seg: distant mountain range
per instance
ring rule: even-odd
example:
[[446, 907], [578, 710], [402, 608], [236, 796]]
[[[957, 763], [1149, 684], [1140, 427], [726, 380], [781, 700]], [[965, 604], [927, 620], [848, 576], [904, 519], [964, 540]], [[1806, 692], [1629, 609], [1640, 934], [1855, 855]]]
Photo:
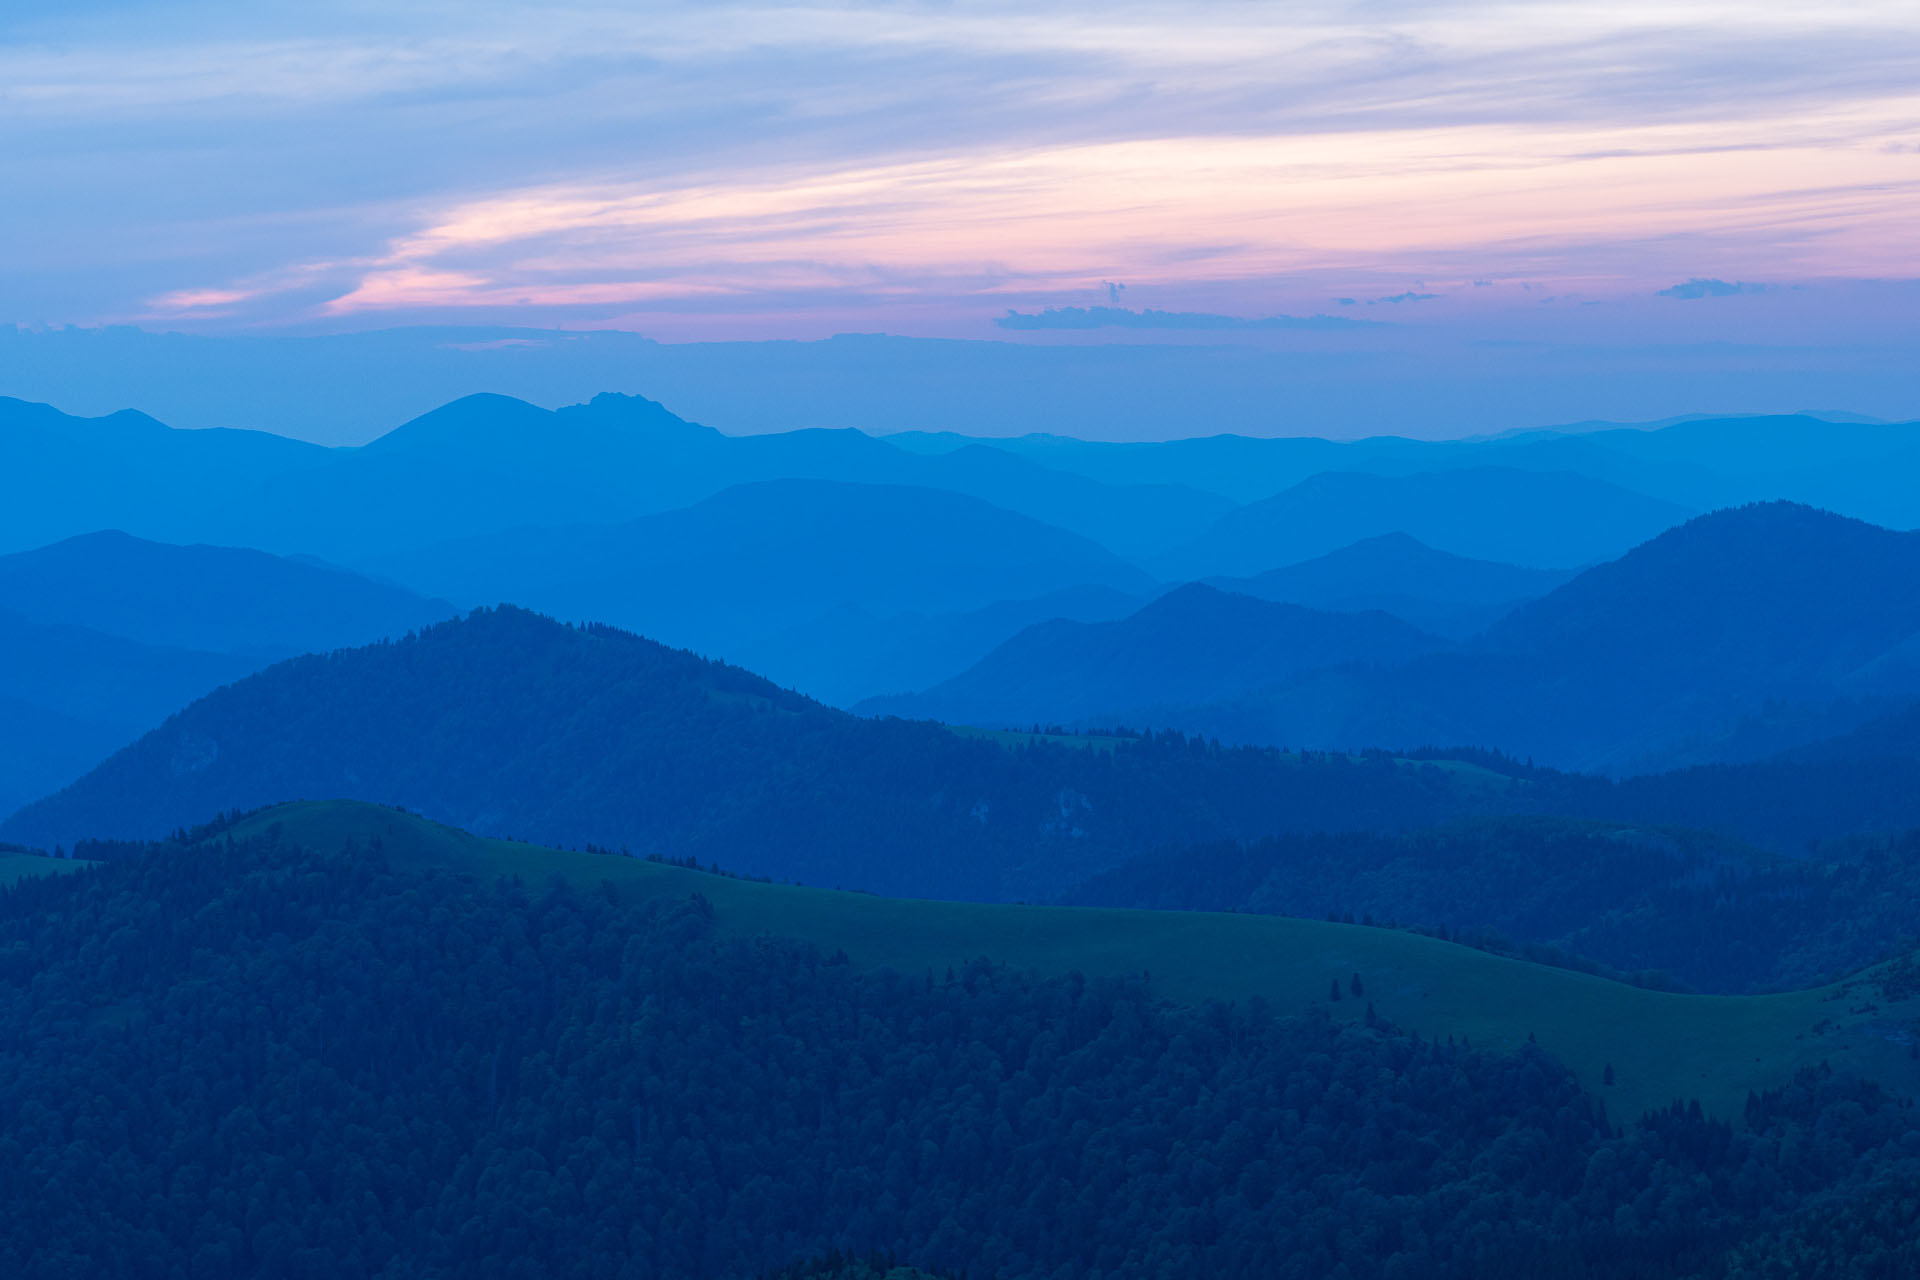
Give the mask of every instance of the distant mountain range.
[[[49, 847], [87, 837], [151, 838], [211, 813], [288, 799], [346, 797], [398, 804], [487, 833], [695, 858], [758, 874], [916, 895], [1039, 900], [1151, 849], [1297, 832], [1402, 829], [1467, 815], [1512, 812], [1696, 827], [1797, 854], [1814, 838], [1920, 826], [1920, 752], [1910, 711], [1800, 755], [1611, 781], [1561, 773], [1473, 750], [1415, 752], [1412, 759], [1219, 747], [1179, 735], [1133, 738], [983, 732], [840, 713], [748, 673], [604, 627], [567, 627], [514, 608], [438, 624], [401, 641], [288, 660], [200, 698], [66, 788], [25, 807], [0, 826], [0, 839]], [[1241, 608], [1285, 609], [1194, 588], [1193, 599]]]
[[1163, 596], [1123, 620], [1091, 623], [1055, 620], [1026, 629], [969, 670], [918, 695], [865, 702], [857, 709], [870, 714], [898, 714], [984, 725], [1077, 723], [1105, 715], [1115, 724], [1140, 723], [1134, 716], [1164, 708], [1196, 705], [1252, 694], [1318, 668], [1397, 663], [1443, 648], [1445, 643], [1381, 612], [1331, 613], [1224, 592], [1194, 583]]
[[[1154, 586], [1148, 574], [1087, 539], [974, 498], [942, 490], [813, 480], [782, 480], [736, 486], [691, 506], [619, 525], [524, 529], [427, 547], [369, 562], [368, 568], [420, 590], [471, 605], [513, 602], [569, 620], [606, 622], [714, 656], [762, 655], [773, 678], [810, 690], [855, 678], [872, 624], [862, 615], [956, 614], [1060, 592], [1093, 589], [1139, 596]], [[811, 652], [780, 647], [777, 637], [809, 628], [829, 636]]]
[[[1052, 438], [886, 437], [818, 429], [734, 438], [684, 420], [644, 397], [609, 395], [551, 412], [501, 395], [457, 399], [359, 448], [324, 448], [256, 431], [177, 431], [134, 411], [82, 420], [41, 405], [0, 398], [0, 471], [16, 480], [15, 499], [0, 516], [0, 551], [21, 550], [108, 527], [175, 544], [198, 542], [318, 555], [336, 562], [524, 525], [612, 523], [689, 505], [733, 485], [773, 479], [816, 479], [948, 489], [1063, 528], [1173, 577], [1256, 574], [1381, 532], [1407, 532], [1444, 551], [1516, 563], [1569, 567], [1623, 551], [1618, 530], [1602, 524], [1584, 541], [1572, 532], [1515, 556], [1488, 534], [1501, 512], [1468, 512], [1458, 529], [1351, 521], [1321, 536], [1288, 524], [1283, 512], [1339, 499], [1341, 489], [1302, 491], [1273, 511], [1214, 528], [1242, 505], [1263, 503], [1327, 473], [1401, 479], [1457, 470], [1576, 476], [1610, 488], [1574, 493], [1643, 537], [1655, 532], [1631, 521], [1671, 515], [1768, 498], [1797, 499], [1898, 528], [1920, 524], [1920, 502], [1901, 479], [1920, 468], [1920, 426], [1832, 422], [1808, 417], [1700, 420], [1650, 430], [1548, 431], [1442, 443], [1385, 436], [1356, 442], [1227, 436], [1125, 445]], [[1515, 527], [1535, 508], [1523, 505], [1506, 513]], [[1462, 494], [1489, 481], [1449, 481]]]
[[1145, 603], [1143, 596], [1107, 586], [1079, 586], [956, 612], [898, 612], [873, 604], [847, 603], [795, 624], [741, 640], [729, 657], [740, 665], [796, 687], [834, 706], [850, 707], [865, 699], [927, 688], [970, 667], [1025, 628], [1049, 621], [1105, 622], [1128, 616]]
[[694, 504], [728, 487], [762, 481], [806, 479], [937, 488], [986, 501], [1099, 541], [1122, 554], [1149, 554], [1196, 535], [1234, 505], [1226, 498], [1173, 484], [1109, 485], [978, 444], [935, 457], [906, 451], [856, 431], [812, 430], [734, 438], [686, 421], [644, 397], [609, 395], [551, 412], [507, 396], [478, 395], [451, 402], [359, 448], [322, 448], [258, 432], [175, 431], [134, 412], [95, 419], [75, 419], [44, 406], [0, 398], [0, 469], [18, 480], [18, 500], [0, 515], [0, 550], [21, 549], [108, 527], [165, 541], [214, 543], [311, 554], [343, 562], [404, 548], [531, 525], [610, 524]]
[[1242, 595], [1336, 612], [1383, 611], [1434, 633], [1460, 639], [1480, 631], [1521, 602], [1541, 596], [1572, 577], [1571, 571], [1529, 569], [1438, 552], [1405, 533], [1393, 532], [1371, 537], [1318, 557], [1249, 577], [1208, 579], [1209, 585]]
[[[1505, 433], [1494, 437], [1447, 441], [1425, 441], [1385, 436], [1343, 442], [1305, 437], [1256, 438], [1224, 435], [1150, 443], [1105, 443], [1052, 434], [992, 440], [993, 446], [1051, 467], [1115, 485], [1150, 480], [1191, 486], [1251, 504], [1325, 472], [1354, 472], [1390, 476], [1468, 467], [1490, 467], [1580, 474], [1697, 511], [1779, 498], [1818, 506], [1898, 529], [1920, 526], [1920, 496], [1910, 478], [1920, 473], [1920, 422], [1876, 423], [1802, 414], [1695, 418], [1645, 428], [1595, 424]], [[951, 450], [977, 441], [964, 435], [915, 434], [888, 438], [925, 451]]]
[[1613, 557], [1693, 515], [1689, 509], [1577, 473], [1473, 467], [1391, 476], [1354, 472], [1326, 472], [1221, 517], [1201, 536], [1167, 553], [1155, 564], [1165, 577], [1247, 576], [1326, 554], [1362, 540], [1400, 532], [1453, 555], [1541, 569], [1570, 569]]
[[[1697, 520], [1681, 543], [1657, 537], [1718, 494], [1824, 486], [1857, 505], [1893, 508], [1915, 428], [1791, 418], [1683, 422], [1656, 430], [1536, 432], [1462, 442], [1205, 439], [1118, 446], [1037, 436], [1002, 442], [817, 430], [734, 438], [685, 421], [643, 397], [605, 396], [554, 412], [502, 396], [475, 396], [439, 408], [358, 449], [324, 449], [250, 431], [175, 431], [134, 412], [77, 420], [45, 407], [0, 399], [0, 459], [16, 498], [0, 514], [0, 546], [55, 542], [0, 562], [0, 606], [26, 623], [80, 627], [154, 649], [267, 659], [400, 633], [460, 607], [512, 602], [578, 621], [610, 622], [732, 661], [842, 706], [877, 697], [902, 712], [943, 682], [942, 714], [1007, 723], [1137, 716], [1234, 740], [1357, 746], [1443, 742], [1493, 745], [1565, 764], [1623, 769], [1754, 758], [1850, 730], [1920, 689], [1920, 632], [1904, 627], [1908, 568], [1886, 529], [1848, 542], [1818, 520], [1789, 528], [1746, 516], [1721, 537]], [[1344, 616], [1321, 647], [1280, 614], [1194, 617], [1216, 649], [1180, 648], [1170, 619], [1205, 596], [1159, 604], [1170, 588], [1193, 579], [1257, 601]], [[79, 702], [21, 687], [12, 697], [45, 713], [50, 740], [121, 741], [185, 683], [156, 676], [117, 727], [100, 726]], [[1418, 654], [1361, 636], [1363, 613], [1385, 614], [1433, 637]], [[1058, 637], [1116, 637], [1091, 663], [1021, 638], [1023, 629], [1052, 625]], [[178, 545], [149, 565], [139, 551], [159, 538]], [[1748, 597], [1787, 601], [1773, 617]]]
[[[1153, 724], [1172, 725], [1237, 741], [1337, 746], [1485, 743], [1571, 767], [1654, 768], [1664, 759], [1712, 758], [1711, 744], [1762, 712], [1774, 721], [1781, 745], [1813, 738], [1834, 732], [1836, 703], [1857, 721], [1899, 698], [1920, 695], [1920, 674], [1909, 659], [1920, 637], [1920, 534], [1897, 533], [1793, 504], [1771, 503], [1718, 512], [1672, 530], [1522, 606], [1461, 647], [1389, 663], [1360, 648], [1352, 656], [1367, 668], [1331, 661], [1279, 671], [1264, 685], [1182, 705], [1146, 702], [1113, 688], [1107, 706], [1064, 718], [1082, 725], [1124, 722], [1150, 704]], [[1043, 629], [1017, 636], [973, 669], [943, 685], [941, 701], [903, 699], [884, 708], [989, 725], [1029, 723], [1061, 705], [1045, 695], [1067, 678], [1067, 666]], [[1104, 665], [1151, 667], [1156, 659], [1149, 627], [1108, 624], [1117, 649], [1102, 656]]]
[[343, 570], [242, 548], [166, 545], [110, 530], [76, 537], [40, 549], [0, 557], [0, 598], [7, 610], [36, 622], [75, 625], [145, 643], [275, 660], [298, 653], [358, 645], [383, 636], [396, 636], [455, 614], [454, 606]]
[[69, 624], [37, 622], [0, 612], [0, 807], [11, 808], [64, 783], [189, 701], [256, 668], [258, 664], [239, 657], [142, 643]]
[[243, 549], [157, 544], [113, 531], [76, 537], [47, 547], [0, 557], [0, 752], [0, 807], [9, 810], [62, 784], [202, 694], [285, 656], [397, 637], [453, 613], [451, 606], [339, 570]]
[[1596, 567], [1497, 622], [1480, 644], [1486, 651], [1566, 663], [1576, 650], [1586, 677], [1652, 700], [1740, 698], [1761, 689], [1776, 697], [1822, 696], [1836, 690], [1859, 693], [1908, 692], [1884, 660], [1920, 632], [1920, 533], [1895, 532], [1794, 504], [1777, 502], [1718, 512], [1663, 535], [1614, 562]]

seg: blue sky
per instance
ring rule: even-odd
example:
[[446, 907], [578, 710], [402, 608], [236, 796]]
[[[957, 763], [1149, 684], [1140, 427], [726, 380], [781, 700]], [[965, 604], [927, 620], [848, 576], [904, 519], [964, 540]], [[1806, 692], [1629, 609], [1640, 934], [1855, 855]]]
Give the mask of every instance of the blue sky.
[[1409, 294], [1533, 307], [1540, 296], [1635, 301], [1695, 277], [1778, 287], [1920, 275], [1920, 23], [1903, 4], [821, 4], [214, 4], [173, 1], [8, 6], [1, 59], [9, 168], [32, 198], [5, 203], [6, 285], [14, 322], [293, 325], [461, 317], [652, 328], [666, 336], [809, 336], [846, 328], [973, 334], [1007, 309], [1089, 303], [1113, 280], [1132, 306], [1247, 314], [1326, 311]]
[[[1647, 416], [1724, 406], [1689, 401], [1686, 374], [1704, 350], [1821, 373], [1743, 409], [1825, 402], [1851, 369], [1877, 380], [1868, 412], [1920, 413], [1895, 376], [1920, 336], [1920, 26], [1912, 3], [1190, 3], [926, 4], [278, 3], [37, 0], [0, 9], [0, 151], [13, 197], [0, 203], [0, 324], [107, 326], [229, 335], [352, 331], [427, 323], [628, 330], [667, 342], [812, 339], [853, 331], [1050, 344], [1233, 341], [1288, 353], [1416, 351], [1456, 373], [1490, 345], [1532, 343], [1614, 352], [1622, 376], [1660, 376]], [[1190, 316], [1339, 318], [1367, 324], [1210, 329]], [[1088, 327], [1086, 309], [1103, 306], [1176, 318]], [[999, 322], [1080, 307], [1074, 324]]]

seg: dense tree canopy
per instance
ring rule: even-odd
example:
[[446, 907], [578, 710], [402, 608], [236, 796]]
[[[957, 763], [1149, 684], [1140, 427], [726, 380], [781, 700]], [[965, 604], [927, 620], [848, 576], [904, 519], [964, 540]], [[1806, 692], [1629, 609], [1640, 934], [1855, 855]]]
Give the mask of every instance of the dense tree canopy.
[[[24, 1276], [749, 1276], [834, 1247], [986, 1276], [1643, 1277], [1720, 1275], [1729, 1249], [1768, 1230], [1844, 1277], [1913, 1248], [1891, 1232], [1920, 1173], [1920, 1129], [1912, 1110], [1869, 1087], [1815, 1073], [1751, 1106], [1739, 1130], [1681, 1104], [1646, 1121], [1611, 1116], [1540, 1051], [1498, 1056], [1323, 1017], [1279, 1018], [1260, 1008], [1163, 1006], [1145, 981], [1031, 980], [981, 961], [953, 974], [867, 971], [794, 943], [719, 939], [702, 900], [642, 908], [596, 892], [393, 871], [377, 846], [317, 857], [265, 839], [149, 855], [0, 892], [0, 1229], [0, 1272]], [[1832, 1209], [1835, 1192], [1882, 1227], [1875, 1237]]]
[[1408, 832], [1319, 833], [1171, 848], [1138, 858], [1067, 893], [1065, 901], [1090, 905], [1266, 912], [1318, 918], [1326, 915], [1447, 932], [1448, 937], [1557, 963], [1587, 962], [1661, 985], [1660, 974], [1700, 991], [1741, 992], [1810, 986], [1914, 945], [1920, 926], [1920, 832], [1828, 842], [1801, 859], [1785, 858], [1701, 832], [1550, 818], [1474, 819]]

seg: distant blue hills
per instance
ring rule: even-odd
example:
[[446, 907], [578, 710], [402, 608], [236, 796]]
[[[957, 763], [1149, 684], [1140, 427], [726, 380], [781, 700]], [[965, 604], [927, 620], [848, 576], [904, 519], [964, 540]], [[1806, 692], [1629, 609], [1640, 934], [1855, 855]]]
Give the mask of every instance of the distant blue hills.
[[1084, 723], [1106, 715], [1110, 723], [1138, 723], [1140, 709], [1201, 705], [1279, 683], [1315, 669], [1397, 663], [1444, 648], [1445, 643], [1381, 612], [1331, 613], [1224, 592], [1203, 584], [1191, 584], [1166, 594], [1125, 619], [1107, 622], [1048, 621], [1022, 631], [967, 671], [918, 696], [870, 701], [859, 708], [872, 714], [899, 711], [921, 717], [984, 725]]
[[[845, 429], [731, 437], [684, 420], [644, 397], [607, 395], [553, 412], [504, 396], [478, 395], [451, 402], [357, 449], [328, 449], [256, 431], [174, 430], [132, 411], [86, 420], [23, 401], [0, 399], [0, 470], [17, 482], [0, 519], [0, 553], [112, 527], [158, 541], [251, 547], [341, 561], [529, 525], [611, 524], [690, 505], [732, 486], [767, 480], [811, 479], [931, 488], [964, 494], [1087, 537], [1119, 555], [1173, 577], [1256, 574], [1385, 532], [1409, 532], [1440, 551], [1559, 570], [1610, 557], [1691, 513], [1766, 499], [1791, 499], [1899, 529], [1920, 524], [1920, 427], [1790, 417], [1688, 421], [1656, 430], [1540, 432], [1440, 443], [1384, 436], [1358, 441], [1220, 436], [1146, 444], [1106, 444], [1060, 438], [876, 437]], [[1444, 517], [1414, 528], [1349, 516], [1340, 528], [1314, 528], [1349, 502], [1432, 504]], [[1521, 529], [1561, 491], [1589, 518], [1590, 532]]]
[[1568, 570], [1538, 570], [1455, 555], [1430, 548], [1405, 532], [1396, 531], [1362, 539], [1331, 553], [1247, 577], [1215, 577], [1207, 581], [1220, 589], [1263, 599], [1340, 612], [1376, 610], [1394, 615], [1435, 634], [1459, 639], [1480, 631], [1521, 602], [1541, 596], [1574, 575]]
[[[399, 634], [473, 606], [512, 603], [575, 621], [607, 622], [743, 666], [830, 704], [1005, 723], [1136, 718], [1245, 741], [1350, 746], [1473, 743], [1613, 771], [1751, 757], [1847, 732], [1920, 691], [1920, 627], [1907, 627], [1913, 572], [1903, 528], [1920, 519], [1920, 427], [1794, 417], [1692, 420], [1653, 430], [1532, 431], [1470, 441], [1195, 438], [1152, 444], [806, 430], [732, 438], [638, 396], [605, 395], [552, 412], [510, 397], [480, 394], [446, 404], [357, 449], [324, 448], [257, 431], [176, 430], [132, 410], [89, 420], [18, 400], [0, 400], [0, 469], [14, 482], [0, 524], [0, 597], [23, 675], [0, 689], [7, 724], [49, 744], [5, 767], [0, 806], [102, 754], [198, 693], [276, 658]], [[1799, 498], [1827, 507], [1748, 506], [1755, 498]], [[101, 637], [57, 652], [62, 627]], [[119, 695], [109, 668], [146, 673]]]
[[[1897, 532], [1795, 504], [1776, 502], [1719, 511], [1663, 533], [1619, 558], [1584, 571], [1460, 644], [1385, 660], [1354, 644], [1351, 662], [1253, 663], [1210, 696], [1178, 697], [1156, 636], [1206, 633], [1215, 652], [1236, 643], [1218, 634], [1235, 623], [1190, 590], [1170, 596], [1126, 620], [1083, 627], [1076, 644], [1055, 643], [1060, 628], [1034, 628], [1015, 637], [969, 671], [918, 695], [871, 702], [868, 710], [993, 725], [1045, 722], [1178, 726], [1233, 741], [1346, 748], [1433, 743], [1489, 743], [1561, 766], [1626, 771], [1737, 756], [1731, 742], [1764, 716], [1777, 747], [1828, 735], [1920, 695], [1920, 533]], [[1265, 628], [1242, 610], [1240, 645], [1258, 644]], [[1179, 607], [1191, 615], [1177, 623], [1166, 616]]]
[[1197, 538], [1170, 550], [1158, 560], [1165, 577], [1194, 578], [1218, 574], [1251, 575], [1332, 552], [1355, 542], [1398, 532], [1458, 556], [1545, 569], [1566, 569], [1613, 557], [1696, 513], [1685, 507], [1635, 493], [1604, 480], [1565, 471], [1531, 471], [1505, 467], [1472, 467], [1399, 475], [1333, 471], [1315, 475], [1275, 495], [1229, 512]]
[[37, 622], [75, 625], [141, 643], [206, 651], [271, 661], [303, 652], [354, 646], [385, 635], [398, 635], [454, 615], [454, 606], [325, 564], [307, 563], [246, 548], [166, 545], [110, 530], [73, 537], [32, 551], [0, 556], [0, 597], [10, 611]]
[[207, 691], [294, 654], [355, 646], [409, 632], [454, 614], [453, 606], [343, 571], [245, 549], [160, 544], [106, 530], [0, 558], [0, 726], [0, 808], [10, 809], [66, 781]]
[[684, 647], [733, 658], [743, 647], [761, 646], [775, 677], [807, 685], [826, 672], [792, 665], [764, 646], [775, 635], [851, 609], [854, 633], [867, 627], [858, 614], [951, 614], [1083, 587], [1140, 596], [1155, 585], [1150, 575], [1087, 538], [965, 495], [929, 488], [790, 479], [734, 486], [688, 507], [618, 524], [518, 529], [396, 553], [368, 562], [378, 572], [423, 591], [468, 604], [516, 603], [570, 620], [606, 621]]
[[[993, 446], [1049, 466], [1113, 484], [1136, 482], [1145, 477], [1219, 493], [1242, 504], [1260, 501], [1324, 472], [1402, 475], [1474, 467], [1566, 472], [1602, 480], [1641, 495], [1699, 511], [1775, 499], [1797, 501], [1898, 529], [1919, 526], [1920, 424], [1841, 421], [1801, 414], [1688, 419], [1651, 429], [1605, 425], [1575, 429], [1541, 429], [1473, 439], [1429, 441], [1385, 435], [1344, 442], [1299, 436], [1264, 438], [1221, 434], [1148, 444], [1095, 442], [1056, 435], [1031, 435], [992, 441]], [[929, 451], [952, 449], [970, 440], [954, 434], [909, 433], [893, 438], [903, 447]]]
[[201, 542], [316, 555], [339, 563], [422, 544], [533, 525], [612, 524], [692, 504], [730, 487], [763, 481], [807, 479], [934, 488], [975, 497], [1101, 541], [1124, 554], [1147, 553], [1196, 535], [1234, 505], [1225, 498], [1166, 483], [1108, 485], [980, 445], [929, 458], [857, 432], [817, 430], [735, 438], [685, 421], [644, 398], [606, 395], [553, 413], [504, 396], [476, 395], [439, 408], [358, 449], [327, 449], [257, 432], [172, 431], [139, 414], [76, 420], [44, 407], [0, 399], [0, 467], [22, 479], [21, 500], [0, 513], [0, 550], [18, 550], [108, 526], [169, 543]]

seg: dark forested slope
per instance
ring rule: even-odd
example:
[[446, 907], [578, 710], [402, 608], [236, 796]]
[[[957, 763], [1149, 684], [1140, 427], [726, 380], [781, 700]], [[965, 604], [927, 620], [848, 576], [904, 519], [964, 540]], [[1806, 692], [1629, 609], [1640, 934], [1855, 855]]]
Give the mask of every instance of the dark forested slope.
[[517, 609], [498, 609], [437, 626], [400, 642], [289, 660], [197, 702], [69, 788], [18, 813], [3, 826], [8, 837], [49, 846], [87, 836], [155, 836], [218, 811], [291, 799], [349, 797], [402, 805], [480, 832], [696, 856], [751, 872], [900, 893], [1021, 898], [1047, 895], [1125, 856], [1175, 839], [1256, 837], [1273, 831], [1425, 823], [1488, 804], [1488, 788], [1431, 766], [1220, 749], [1182, 738], [1003, 745], [927, 723], [867, 720], [829, 709], [750, 674], [606, 628], [570, 628]]
[[23, 809], [0, 826], [0, 837], [47, 847], [91, 836], [153, 837], [217, 811], [298, 798], [350, 797], [404, 805], [480, 832], [693, 856], [763, 874], [889, 891], [996, 898], [1041, 898], [1155, 847], [1296, 832], [1415, 828], [1466, 814], [1519, 811], [1704, 828], [1792, 854], [1815, 838], [1920, 826], [1920, 758], [1768, 762], [1611, 781], [1532, 768], [1495, 756], [1441, 752], [1430, 762], [1219, 747], [1174, 735], [1124, 739], [962, 735], [935, 724], [863, 719], [829, 709], [750, 674], [605, 628], [570, 628], [519, 610], [496, 609], [430, 628], [410, 640], [286, 661], [193, 704], [68, 788]]
[[1170, 1009], [1144, 980], [1034, 980], [982, 961], [950, 974], [872, 971], [793, 942], [720, 938], [703, 900], [629, 905], [613, 894], [396, 870], [379, 847], [315, 855], [272, 840], [214, 837], [196, 846], [0, 891], [0, 1270], [30, 1280], [77, 1275], [674, 1276], [749, 1275], [826, 1249], [885, 1250], [906, 1260], [1001, 1277], [1166, 1275], [1465, 1280], [1562, 1274], [1639, 1280], [1727, 1274], [1728, 1253], [1777, 1236], [1836, 1278], [1896, 1274], [1916, 1261], [1902, 1194], [1920, 1159], [1914, 1112], [1871, 1087], [1817, 1072], [1749, 1103], [1740, 1131], [1682, 1104], [1646, 1118], [1611, 1117], [1541, 1050], [1498, 1056], [1322, 1015], [1286, 1019], [1261, 1008]]
[[1799, 859], [1767, 854], [1703, 832], [1547, 818], [1478, 818], [1423, 831], [1302, 834], [1156, 851], [1093, 878], [1061, 901], [1110, 907], [1269, 912], [1312, 918], [1335, 915], [1433, 930], [1502, 949], [1590, 960], [1618, 971], [1654, 971], [1696, 990], [1727, 992], [1791, 989], [1824, 982], [1920, 942], [1920, 833], [1830, 843]]

